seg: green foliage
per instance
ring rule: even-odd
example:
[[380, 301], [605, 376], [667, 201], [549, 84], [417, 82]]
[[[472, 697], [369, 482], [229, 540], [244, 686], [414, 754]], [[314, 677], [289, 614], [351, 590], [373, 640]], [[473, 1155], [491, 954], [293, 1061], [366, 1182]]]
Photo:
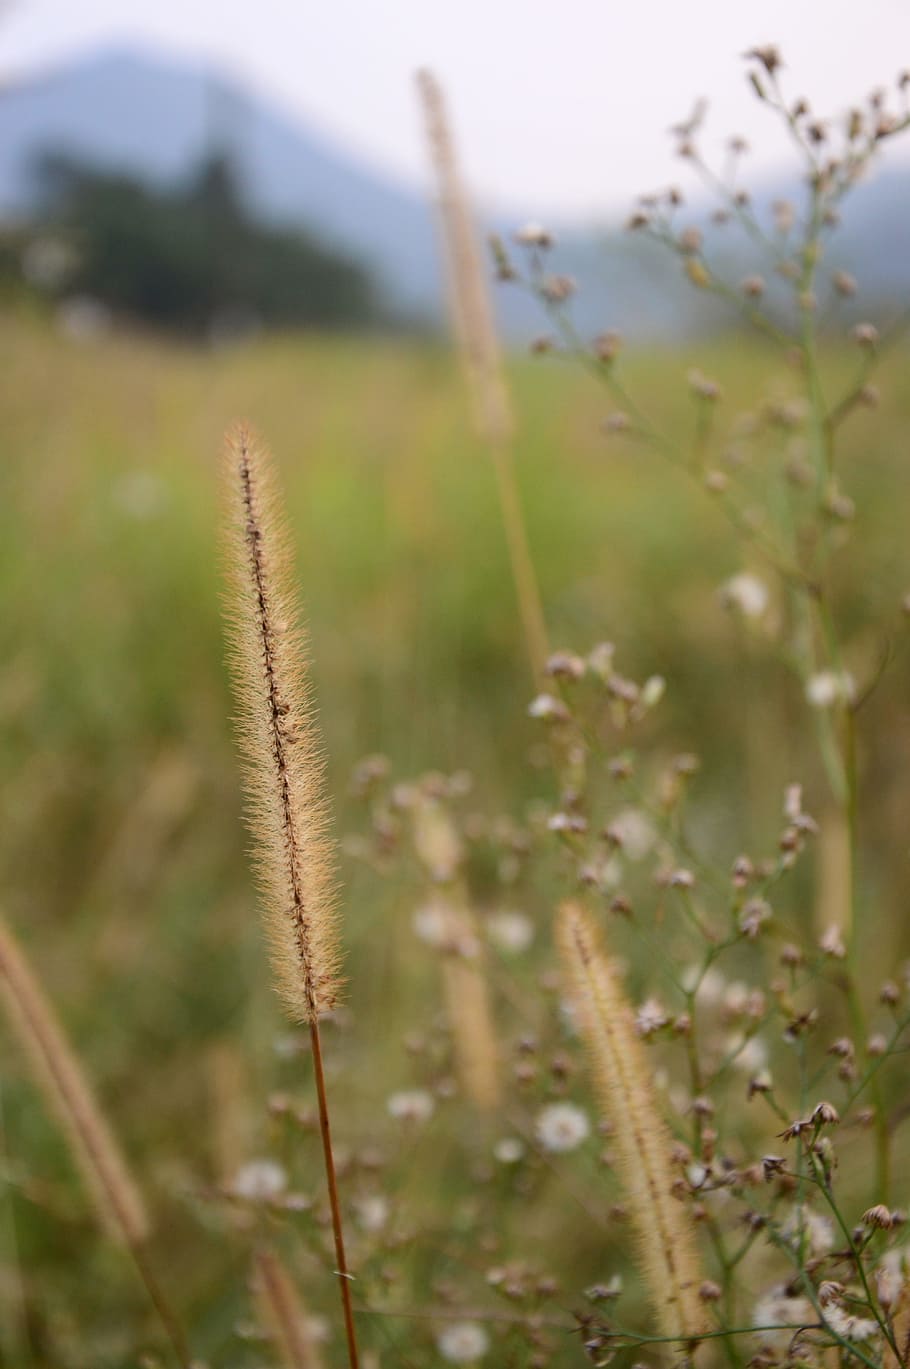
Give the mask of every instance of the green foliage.
[[175, 190], [157, 190], [123, 175], [98, 171], [57, 156], [48, 156], [41, 169], [50, 227], [62, 233], [74, 249], [74, 266], [62, 279], [68, 294], [87, 294], [120, 316], [156, 327], [196, 335], [260, 325], [334, 327], [362, 326], [377, 321], [379, 307], [367, 270], [305, 233], [263, 226], [248, 216], [230, 163], [217, 155], [204, 162], [186, 186]]

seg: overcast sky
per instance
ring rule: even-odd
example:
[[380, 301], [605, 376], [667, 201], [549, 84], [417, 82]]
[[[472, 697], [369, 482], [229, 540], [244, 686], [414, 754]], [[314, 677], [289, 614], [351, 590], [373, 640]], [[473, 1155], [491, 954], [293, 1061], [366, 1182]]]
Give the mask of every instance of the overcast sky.
[[488, 203], [574, 215], [623, 208], [637, 192], [684, 179], [671, 154], [666, 128], [687, 113], [696, 95], [708, 96], [712, 105], [704, 146], [719, 149], [728, 133], [746, 134], [757, 173], [785, 163], [785, 143], [744, 85], [742, 51], [758, 43], [776, 42], [787, 60], [786, 82], [794, 95], [806, 93], [819, 113], [838, 112], [878, 84], [889, 85], [910, 61], [910, 0], [623, 0], [346, 0], [9, 0], [0, 26], [0, 61], [8, 74], [26, 72], [102, 45], [129, 43], [210, 61], [355, 154], [413, 184], [426, 181], [425, 159], [413, 94], [412, 73], [422, 63], [434, 67], [447, 89], [471, 185]]

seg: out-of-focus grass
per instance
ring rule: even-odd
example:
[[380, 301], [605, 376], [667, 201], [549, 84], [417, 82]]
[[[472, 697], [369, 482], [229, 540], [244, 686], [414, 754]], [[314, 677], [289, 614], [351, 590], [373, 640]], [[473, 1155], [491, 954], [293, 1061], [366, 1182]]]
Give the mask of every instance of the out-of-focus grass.
[[[347, 826], [347, 774], [363, 752], [386, 751], [400, 773], [467, 768], [476, 775], [477, 804], [492, 810], [547, 789], [526, 758], [536, 736], [526, 715], [529, 687], [490, 468], [471, 432], [453, 357], [430, 346], [278, 339], [211, 356], [121, 337], [78, 346], [22, 319], [0, 324], [0, 470], [0, 860], [4, 902], [90, 1065], [164, 1217], [160, 1248], [203, 1349], [226, 1343], [244, 1276], [231, 1242], [205, 1241], [200, 1176], [216, 1177], [219, 1145], [254, 1151], [266, 1094], [281, 1075], [270, 1046], [281, 1027], [270, 989], [243, 848], [219, 617], [216, 455], [225, 425], [248, 417], [273, 446], [286, 479], [339, 829]], [[616, 641], [622, 669], [668, 677], [661, 738], [704, 757], [706, 791], [731, 795], [729, 805], [702, 813], [705, 830], [735, 844], [776, 831], [781, 789], [807, 751], [797, 726], [781, 728], [799, 688], [754, 642], [742, 640], [714, 593], [744, 558], [707, 494], [641, 447], [599, 431], [609, 406], [590, 378], [563, 362], [520, 360], [513, 366], [520, 425], [518, 471], [554, 646]], [[96, 1364], [126, 1364], [130, 1341], [114, 1328], [144, 1311], [127, 1273], [98, 1240], [66, 1160], [5, 1038], [6, 1264], [21, 1271], [49, 1357], [92, 1336]], [[883, 370], [883, 406], [849, 421], [842, 478], [859, 506], [841, 619], [857, 670], [872, 666], [881, 642], [861, 624], [889, 621], [901, 654], [898, 602], [910, 583], [905, 460], [910, 403], [900, 355]], [[359, 1026], [345, 1060], [346, 1105], [361, 1120], [403, 1076], [401, 1037], [410, 1028], [393, 991], [408, 979], [406, 897], [346, 869], [349, 975]], [[885, 678], [862, 749], [867, 892], [876, 896], [875, 955], [882, 965], [909, 947], [898, 922], [900, 879], [876, 859], [894, 846], [910, 749], [900, 669]], [[760, 394], [787, 394], [787, 368], [748, 343], [632, 357], [628, 382], [666, 430], [685, 434], [694, 422], [685, 373], [695, 361], [724, 385], [721, 425]], [[215, 1113], [225, 1048], [237, 1053], [248, 1113], [226, 1139]], [[846, 354], [830, 363], [845, 385], [853, 364]]]

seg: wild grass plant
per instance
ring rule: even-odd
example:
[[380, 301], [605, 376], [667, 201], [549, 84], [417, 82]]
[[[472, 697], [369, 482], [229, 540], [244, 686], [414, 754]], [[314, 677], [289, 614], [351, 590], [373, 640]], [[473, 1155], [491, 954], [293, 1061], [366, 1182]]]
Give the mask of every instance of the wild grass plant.
[[[135, 1157], [154, 1219], [147, 1256], [163, 1274], [198, 1360], [235, 1369], [351, 1362], [336, 1289], [350, 1296], [363, 1365], [644, 1363], [906, 1364], [906, 1124], [907, 934], [902, 922], [907, 766], [903, 598], [910, 576], [902, 519], [903, 346], [854, 315], [853, 282], [837, 277], [834, 211], [855, 175], [903, 124], [903, 84], [846, 117], [846, 142], [783, 92], [778, 54], [763, 48], [748, 63], [762, 101], [783, 118], [804, 163], [803, 200], [765, 220], [737, 181], [722, 184], [721, 225], [771, 252], [764, 274], [728, 282], [676, 191], [646, 202], [634, 217], [702, 291], [715, 291], [759, 329], [760, 340], [700, 344], [687, 382], [677, 353], [637, 356], [612, 334], [583, 345], [549, 234], [531, 224], [495, 251], [500, 274], [534, 289], [552, 318], [552, 337], [514, 367], [519, 493], [556, 651], [528, 698], [514, 586], [494, 513], [496, 472], [469, 460], [445, 358], [271, 345], [211, 361], [122, 349], [117, 393], [102, 403], [114, 358], [75, 356], [21, 322], [7, 336], [11, 444], [2, 553], [19, 571], [6, 622], [19, 630], [0, 686], [8, 762], [20, 798], [0, 833], [12, 873], [9, 903]], [[277, 969], [303, 1029], [287, 1029], [265, 985], [241, 851], [219, 657], [212, 472], [188, 459], [229, 405], [260, 413], [279, 454], [311, 627], [311, 649], [345, 865], [345, 998], [313, 1003], [308, 918], [331, 901], [294, 880], [298, 830], [324, 870], [322, 829], [314, 831], [312, 721], [298, 702], [301, 664], [286, 604], [263, 626], [261, 589], [245, 575], [245, 654], [238, 661]], [[4, 1093], [4, 1364], [164, 1364], [163, 1343], [121, 1266], [95, 1237], [22, 1077]], [[321, 1178], [325, 1114], [310, 1086], [322, 1072], [333, 1106], [334, 1205]], [[255, 575], [260, 539], [241, 513], [232, 560]], [[547, 354], [576, 355], [610, 395], [604, 435], [602, 398]], [[62, 377], [57, 409], [37, 406], [49, 362]], [[77, 563], [93, 587], [92, 613], [68, 592]], [[686, 161], [700, 168], [699, 126], [677, 133]], [[37, 623], [55, 645], [45, 661], [27, 648]], [[241, 488], [247, 439], [238, 433], [229, 450]], [[28, 858], [55, 840], [67, 869]], [[134, 464], [128, 484], [113, 454], [122, 438]], [[300, 366], [317, 377], [301, 415]]]

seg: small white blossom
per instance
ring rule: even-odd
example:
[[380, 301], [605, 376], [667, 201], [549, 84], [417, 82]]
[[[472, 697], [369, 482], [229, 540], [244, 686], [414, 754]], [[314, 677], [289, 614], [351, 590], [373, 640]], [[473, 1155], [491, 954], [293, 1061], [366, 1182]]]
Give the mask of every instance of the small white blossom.
[[820, 708], [829, 707], [838, 702], [850, 703], [855, 697], [856, 689], [854, 678], [847, 672], [822, 671], [814, 674], [807, 680], [805, 690], [807, 701], [814, 707]]
[[854, 1342], [867, 1341], [879, 1331], [878, 1323], [872, 1319], [859, 1317], [833, 1303], [825, 1307], [823, 1314], [825, 1322], [835, 1334]]
[[896, 1248], [888, 1251], [884, 1254], [875, 1275], [877, 1296], [882, 1307], [889, 1311], [897, 1301], [906, 1280], [906, 1253], [904, 1249]]
[[239, 1169], [230, 1186], [233, 1195], [254, 1202], [267, 1202], [277, 1197], [287, 1189], [288, 1177], [283, 1167], [274, 1160], [264, 1158], [248, 1161]]
[[804, 1207], [801, 1212], [796, 1210], [782, 1227], [782, 1234], [794, 1241], [798, 1240], [802, 1229], [810, 1251], [813, 1256], [827, 1255], [835, 1246], [835, 1228], [827, 1217]]
[[753, 1036], [745, 1039], [741, 1037], [728, 1039], [727, 1050], [736, 1053], [733, 1059], [733, 1064], [735, 1068], [751, 1076], [757, 1076], [767, 1067], [769, 1058], [768, 1046], [760, 1037]]
[[823, 953], [835, 959], [844, 959], [846, 955], [846, 949], [841, 930], [833, 923], [825, 931], [819, 940], [819, 946]]
[[412, 923], [413, 929], [418, 938], [426, 944], [438, 949], [448, 946], [453, 939], [453, 920], [450, 906], [444, 899], [432, 899], [416, 909]]
[[759, 578], [747, 572], [743, 572], [733, 576], [721, 586], [719, 593], [721, 601], [726, 607], [737, 609], [745, 618], [758, 619], [763, 615], [768, 605], [769, 597], [767, 587]]
[[529, 221], [514, 233], [515, 241], [522, 245], [545, 249], [553, 246], [553, 237], [543, 225], [536, 221]]
[[559, 811], [552, 814], [547, 821], [548, 830], [558, 833], [584, 833], [587, 829], [587, 821], [581, 815]]
[[387, 1223], [390, 1213], [390, 1206], [388, 1201], [382, 1194], [374, 1194], [359, 1199], [355, 1204], [358, 1221], [362, 1229], [370, 1233], [375, 1233], [381, 1230]]
[[528, 707], [528, 713], [530, 717], [538, 719], [563, 721], [567, 719], [569, 715], [566, 705], [559, 699], [549, 693], [542, 693], [535, 698]]
[[667, 1024], [669, 1019], [662, 1005], [658, 999], [651, 997], [641, 1004], [637, 1010], [634, 1019], [636, 1032], [643, 1038], [647, 1038], [654, 1034]]
[[431, 1117], [435, 1106], [432, 1095], [424, 1090], [412, 1090], [393, 1093], [387, 1100], [387, 1110], [392, 1117], [411, 1122], [425, 1122]]
[[489, 1338], [483, 1327], [476, 1323], [466, 1321], [453, 1323], [442, 1330], [437, 1337], [437, 1347], [442, 1357], [450, 1362], [460, 1364], [471, 1364], [483, 1357], [489, 1349]]
[[523, 1157], [525, 1153], [525, 1145], [519, 1138], [511, 1137], [505, 1137], [496, 1142], [493, 1151], [495, 1159], [501, 1163], [509, 1165], [518, 1163]]
[[666, 682], [663, 676], [655, 675], [648, 678], [642, 687], [640, 701], [643, 707], [647, 709], [654, 708], [662, 698], [666, 689]]
[[[807, 1298], [799, 1296], [788, 1296], [783, 1286], [778, 1286], [761, 1297], [755, 1306], [752, 1323], [762, 1344], [785, 1353], [795, 1333], [792, 1328], [802, 1325], [810, 1326], [816, 1321], [816, 1313]], [[766, 1329], [776, 1327], [789, 1328], [780, 1330]]]
[[587, 657], [587, 666], [590, 671], [605, 681], [612, 675], [615, 648], [613, 644], [608, 642], [603, 642], [594, 647]]
[[575, 1149], [590, 1135], [591, 1127], [586, 1113], [575, 1105], [568, 1103], [555, 1103], [544, 1107], [537, 1117], [535, 1123], [535, 1133], [538, 1141], [545, 1150], [555, 1153], [567, 1152]]
[[707, 1008], [718, 1006], [722, 1001], [727, 988], [727, 981], [721, 973], [713, 967], [703, 973], [699, 965], [690, 965], [682, 971], [681, 980], [683, 988], [688, 992], [695, 990], [697, 985], [697, 1000], [700, 1006]]
[[745, 1013], [748, 1001], [749, 987], [741, 981], [734, 981], [727, 986], [722, 999], [724, 1011], [730, 1016], [739, 1016]]
[[631, 860], [636, 862], [642, 860], [651, 850], [655, 844], [657, 836], [654, 826], [648, 817], [638, 809], [628, 808], [618, 813], [609, 824], [609, 832], [618, 839], [623, 854]]
[[534, 926], [529, 917], [519, 911], [511, 910], [501, 910], [491, 915], [488, 919], [486, 925], [489, 938], [500, 950], [513, 954], [518, 954], [528, 949], [534, 939]]
[[579, 879], [584, 884], [595, 887], [604, 892], [616, 889], [622, 881], [623, 871], [621, 863], [615, 856], [606, 856], [602, 853], [597, 853], [592, 859], [585, 862], [579, 869]]

